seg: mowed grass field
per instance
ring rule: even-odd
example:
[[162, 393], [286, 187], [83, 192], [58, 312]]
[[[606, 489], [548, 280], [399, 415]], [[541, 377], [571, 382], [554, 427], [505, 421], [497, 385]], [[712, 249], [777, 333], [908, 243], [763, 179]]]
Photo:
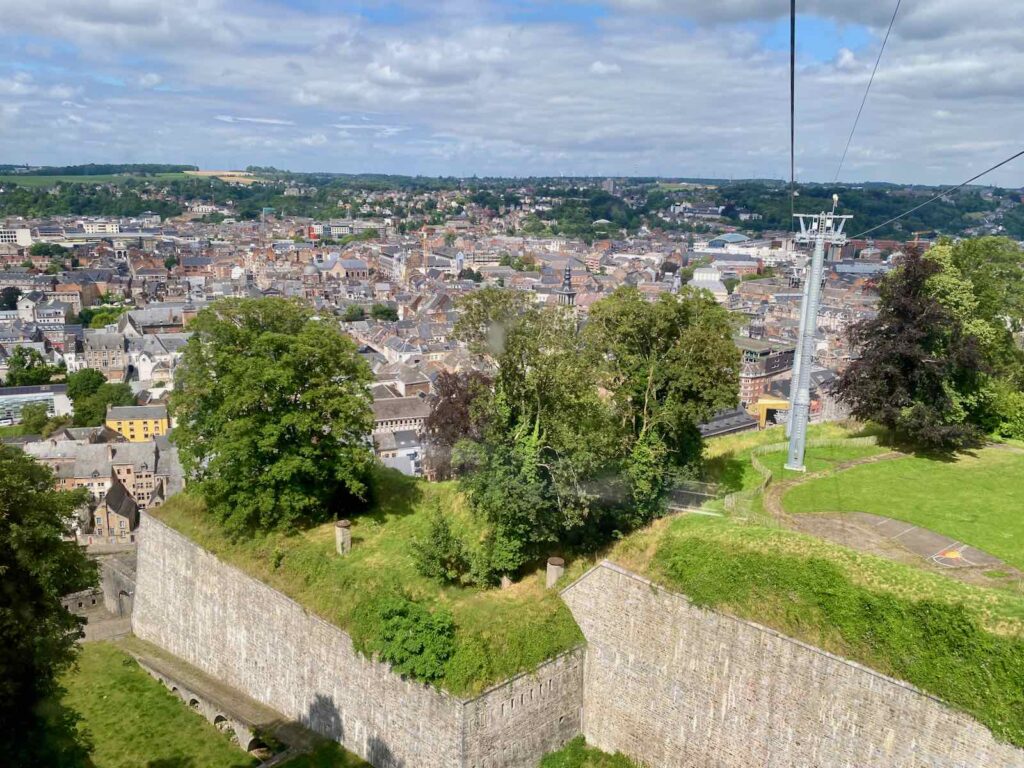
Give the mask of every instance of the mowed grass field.
[[[66, 688], [65, 703], [83, 717], [79, 727], [86, 732], [93, 745], [92, 762], [95, 768], [248, 768], [260, 762], [229, 742], [228, 738], [138, 666], [132, 657], [110, 642], [82, 644], [77, 667], [62, 678]], [[334, 743], [325, 740], [313, 752], [290, 759], [283, 764], [284, 768], [369, 768], [368, 764]]]
[[108, 184], [118, 184], [133, 180], [143, 181], [178, 180], [189, 178], [185, 173], [173, 172], [153, 174], [148, 176], [125, 174], [85, 175], [42, 175], [16, 174], [0, 175], [0, 184], [16, 184], [21, 186], [38, 188], [52, 186], [57, 183]]
[[581, 643], [583, 638], [569, 610], [553, 590], [545, 590], [544, 570], [537, 570], [506, 589], [483, 589], [467, 586], [443, 586], [420, 575], [415, 566], [412, 547], [414, 540], [428, 535], [431, 512], [436, 508], [445, 513], [455, 531], [469, 539], [482, 533], [454, 482], [432, 483], [410, 479], [392, 470], [382, 470], [375, 481], [377, 503], [369, 512], [352, 515], [352, 551], [346, 558], [336, 556], [333, 522], [290, 535], [272, 534], [231, 542], [197, 498], [182, 493], [150, 512], [221, 558], [296, 600], [314, 613], [350, 632], [356, 643], [372, 640], [373, 625], [362, 625], [366, 612], [359, 610], [364, 602], [388, 593], [402, 594], [432, 609], [450, 609], [456, 625], [456, 651], [439, 686], [457, 695], [471, 695]]
[[1024, 570], [1024, 453], [997, 447], [986, 447], [948, 461], [910, 456], [856, 467], [795, 486], [782, 497], [785, 510], [794, 513], [861, 511], [896, 518], [940, 533], [990, 553]]
[[140, 668], [134, 660], [111, 642], [83, 644], [77, 667], [62, 679], [66, 689], [65, 703], [83, 717], [80, 727], [88, 733], [94, 745], [92, 760], [97, 768], [139, 768], [143, 766], [188, 766], [192, 768], [247, 768], [260, 762], [229, 742], [228, 738]]

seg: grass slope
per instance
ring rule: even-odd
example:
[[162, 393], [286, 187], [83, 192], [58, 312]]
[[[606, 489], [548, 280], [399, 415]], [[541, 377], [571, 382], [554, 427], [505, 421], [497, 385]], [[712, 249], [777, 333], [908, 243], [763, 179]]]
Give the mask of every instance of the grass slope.
[[[766, 445], [783, 443], [787, 440], [782, 425], [764, 430], [741, 433], [707, 441], [705, 449], [705, 474], [708, 481], [718, 483], [726, 493], [757, 487], [762, 477], [753, 467], [750, 460], [752, 450]], [[884, 448], [869, 446], [813, 447], [806, 451], [806, 464], [808, 471], [817, 471], [835, 463], [875, 452], [884, 452]], [[839, 440], [850, 437], [865, 436], [873, 433], [860, 425], [850, 425], [836, 422], [809, 425], [808, 440]], [[782, 451], [761, 456], [761, 461], [773, 471], [781, 471], [787, 455]]]
[[991, 446], [962, 456], [951, 462], [918, 457], [909, 457], [858, 467], [795, 486], [782, 497], [785, 509], [792, 513], [862, 511], [896, 518], [939, 532], [988, 552], [1019, 568], [1024, 568], [1024, 454]]
[[258, 761], [244, 753], [202, 717], [191, 711], [176, 697], [139, 667], [132, 658], [111, 643], [90, 643], [82, 646], [77, 669], [66, 675], [63, 681], [67, 691], [65, 703], [84, 717], [81, 726], [88, 732], [94, 744], [92, 758], [96, 768], [138, 768], [142, 766], [177, 766], [192, 768], [238, 768], [257, 765]]
[[636, 764], [627, 757], [621, 753], [610, 755], [592, 747], [587, 747], [584, 738], [580, 736], [569, 742], [563, 749], [549, 754], [542, 759], [539, 768], [637, 768]]
[[456, 624], [456, 650], [439, 685], [457, 695], [472, 695], [516, 673], [536, 667], [541, 662], [582, 642], [582, 636], [566, 606], [553, 591], [545, 590], [543, 572], [538, 571], [505, 590], [484, 590], [460, 586], [443, 587], [417, 573], [411, 554], [412, 539], [427, 533], [430, 512], [436, 504], [448, 515], [456, 532], [473, 534], [479, 531], [454, 484], [415, 481], [388, 470], [377, 483], [377, 502], [372, 512], [352, 517], [353, 549], [347, 558], [335, 556], [333, 523], [292, 535], [272, 534], [238, 542], [229, 541], [194, 496], [178, 495], [152, 513], [231, 564], [285, 593], [323, 618], [349, 631], [357, 645], [368, 641], [376, 626], [361, 620], [360, 604], [382, 593], [399, 592], [432, 608], [444, 606], [451, 610]]
[[858, 553], [792, 532], [693, 516], [677, 518], [662, 525], [655, 538], [627, 540], [618, 545], [626, 561], [646, 560], [646, 570], [658, 581], [685, 594], [697, 604], [713, 607], [775, 628], [786, 634], [907, 681], [970, 713], [1000, 738], [1024, 746], [1024, 596], [969, 586], [931, 573]]

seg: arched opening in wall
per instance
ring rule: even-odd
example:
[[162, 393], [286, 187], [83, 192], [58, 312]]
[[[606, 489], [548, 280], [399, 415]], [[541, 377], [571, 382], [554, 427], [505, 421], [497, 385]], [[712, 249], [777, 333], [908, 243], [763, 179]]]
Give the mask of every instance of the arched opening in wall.
[[213, 724], [220, 732], [225, 733], [232, 730], [230, 723], [224, 715], [220, 714], [216, 714], [213, 719]]
[[273, 751], [263, 740], [256, 736], [252, 736], [244, 747], [246, 752], [261, 760], [266, 760], [273, 756]]
[[177, 695], [178, 693], [178, 689], [176, 686], [172, 686], [171, 689], [171, 693]]
[[189, 700], [188, 704], [190, 708], [196, 711], [200, 711], [200, 702], [194, 697]]

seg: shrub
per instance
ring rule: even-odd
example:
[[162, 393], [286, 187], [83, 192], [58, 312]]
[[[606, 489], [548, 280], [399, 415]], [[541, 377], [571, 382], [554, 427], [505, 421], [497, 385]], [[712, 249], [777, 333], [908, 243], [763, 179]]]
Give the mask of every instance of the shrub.
[[385, 594], [366, 601], [357, 611], [354, 633], [362, 641], [357, 643], [359, 650], [369, 654], [376, 653], [380, 659], [389, 663], [397, 673], [428, 682], [436, 682], [445, 676], [447, 664], [455, 650], [455, 623], [450, 611], [442, 608], [431, 611], [423, 605], [401, 595]]
[[411, 545], [417, 570], [424, 577], [448, 583], [454, 583], [464, 580], [470, 567], [463, 542], [452, 530], [448, 519], [436, 506], [431, 514], [427, 537], [413, 539]]

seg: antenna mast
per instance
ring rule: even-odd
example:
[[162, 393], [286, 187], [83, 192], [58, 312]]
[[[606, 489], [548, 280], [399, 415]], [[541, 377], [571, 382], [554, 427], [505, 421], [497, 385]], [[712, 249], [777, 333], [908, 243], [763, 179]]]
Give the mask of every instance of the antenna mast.
[[809, 388], [821, 292], [825, 246], [842, 246], [847, 240], [843, 228], [850, 215], [839, 216], [835, 213], [838, 202], [838, 195], [833, 195], [833, 211], [816, 214], [793, 214], [800, 221], [800, 230], [795, 237], [796, 242], [806, 244], [813, 243], [814, 247], [812, 258], [805, 273], [806, 282], [801, 310], [800, 334], [794, 361], [795, 365], [791, 386], [791, 406], [789, 434], [789, 447], [785, 468], [796, 471], [805, 471], [804, 459], [810, 404]]

